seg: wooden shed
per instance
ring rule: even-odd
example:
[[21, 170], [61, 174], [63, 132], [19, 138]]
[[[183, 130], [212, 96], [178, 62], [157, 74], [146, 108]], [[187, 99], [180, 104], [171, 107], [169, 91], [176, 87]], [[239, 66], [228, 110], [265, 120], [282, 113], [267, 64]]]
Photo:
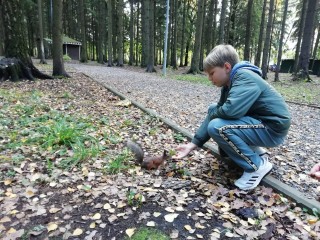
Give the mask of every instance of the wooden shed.
[[[75, 40], [66, 36], [63, 36], [63, 55], [67, 55], [73, 60], [80, 60], [80, 52], [82, 43]], [[46, 38], [44, 39], [47, 44], [46, 49], [46, 57], [50, 57], [52, 56], [51, 52], [52, 40], [48, 38]]]

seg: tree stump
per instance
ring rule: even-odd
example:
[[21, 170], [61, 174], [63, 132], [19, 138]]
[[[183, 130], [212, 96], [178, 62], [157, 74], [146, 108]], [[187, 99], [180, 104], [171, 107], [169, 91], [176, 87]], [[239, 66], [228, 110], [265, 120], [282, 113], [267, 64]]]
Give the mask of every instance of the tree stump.
[[0, 60], [0, 81], [10, 80], [11, 81], [18, 81], [22, 79], [34, 80], [35, 78], [46, 79], [52, 79], [53, 77], [42, 73], [35, 67], [34, 67], [32, 63], [31, 66], [26, 66], [20, 59], [16, 58], [4, 58]]

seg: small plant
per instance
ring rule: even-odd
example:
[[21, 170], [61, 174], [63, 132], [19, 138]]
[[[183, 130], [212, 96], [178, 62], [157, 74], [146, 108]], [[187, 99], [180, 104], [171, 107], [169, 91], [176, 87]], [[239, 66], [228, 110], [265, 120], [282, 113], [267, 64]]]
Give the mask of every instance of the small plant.
[[127, 119], [123, 121], [122, 126], [123, 127], [129, 127], [133, 125], [133, 121], [129, 119]]
[[125, 149], [118, 155], [113, 159], [112, 159], [106, 167], [107, 172], [111, 174], [115, 174], [121, 172], [122, 170], [126, 170], [130, 167], [129, 164], [129, 160], [130, 162], [133, 158], [133, 156], [131, 152], [126, 149]]
[[140, 228], [142, 229], [138, 229], [131, 238], [126, 237], [125, 239], [128, 240], [128, 239], [133, 240], [147, 240], [145, 239], [152, 240], [168, 240], [170, 239], [169, 236], [165, 235], [165, 234], [158, 230], [146, 228]]
[[183, 142], [185, 139], [185, 138], [182, 134], [178, 133], [174, 133], [176, 134], [173, 134], [173, 136], [175, 140], [175, 141], [179, 143], [179, 142]]
[[71, 146], [74, 142], [79, 136], [79, 130], [81, 129], [78, 129], [72, 124], [66, 121], [66, 119], [59, 119], [58, 121], [54, 123], [51, 127], [47, 128], [44, 133], [45, 134], [44, 138], [44, 142], [45, 146], [50, 147], [51, 147], [55, 145], [62, 145]]
[[70, 56], [66, 54], [67, 55], [63, 55], [63, 61], [71, 61], [72, 60]]
[[72, 94], [68, 92], [64, 92], [61, 97], [67, 99], [72, 99], [73, 97], [73, 95]]

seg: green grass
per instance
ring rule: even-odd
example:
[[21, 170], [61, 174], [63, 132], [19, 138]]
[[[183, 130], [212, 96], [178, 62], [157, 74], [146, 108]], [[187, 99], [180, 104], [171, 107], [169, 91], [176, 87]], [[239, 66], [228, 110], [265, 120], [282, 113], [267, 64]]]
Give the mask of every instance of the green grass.
[[139, 228], [131, 238], [127, 237], [124, 239], [129, 240], [129, 239], [132, 240], [168, 240], [170, 239], [169, 236], [165, 235], [165, 234], [158, 230], [147, 228], [141, 228], [140, 230]]
[[124, 170], [126, 170], [130, 168], [130, 161], [134, 159], [133, 155], [129, 150], [125, 149], [118, 155], [110, 159], [108, 164], [105, 167], [107, 172], [111, 174], [115, 174], [120, 172]]
[[177, 74], [179, 75], [174, 75], [174, 78], [177, 80], [186, 81], [194, 83], [197, 83], [209, 86], [212, 86], [212, 83], [209, 81], [207, 76], [205, 75], [195, 74], [197, 75], [189, 74]]
[[[36, 149], [41, 152], [48, 152], [48, 154], [55, 154], [63, 158], [58, 164], [45, 156], [46, 160], [46, 167], [48, 172], [52, 172], [54, 167], [59, 167], [65, 169], [69, 169], [74, 166], [78, 166], [82, 163], [98, 156], [104, 157], [103, 148], [99, 142], [95, 137], [97, 129], [100, 125], [94, 126], [91, 118], [86, 118], [76, 115], [69, 115], [65, 112], [53, 110], [45, 104], [43, 98], [44, 94], [38, 91], [27, 92], [23, 94], [15, 90], [8, 90], [0, 89], [1, 95], [1, 99], [4, 104], [0, 110], [1, 135], [4, 141], [0, 148], [0, 157], [1, 162], [11, 162], [12, 166], [17, 166], [25, 157], [18, 153], [19, 149]], [[9, 168], [6, 174], [8, 176], [14, 176], [15, 172]], [[6, 150], [5, 157], [1, 152]], [[7, 154], [10, 157], [5, 158]]]

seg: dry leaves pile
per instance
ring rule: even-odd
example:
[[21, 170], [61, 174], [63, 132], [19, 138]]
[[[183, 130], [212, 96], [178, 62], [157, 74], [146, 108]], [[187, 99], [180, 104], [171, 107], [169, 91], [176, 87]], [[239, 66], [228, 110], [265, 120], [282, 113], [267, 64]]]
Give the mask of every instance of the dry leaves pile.
[[241, 173], [232, 171], [209, 153], [202, 150], [195, 151], [193, 155], [183, 161], [168, 161], [163, 168], [157, 171], [147, 171], [130, 164], [116, 174], [109, 174], [110, 159], [123, 151], [123, 142], [127, 137], [140, 141], [144, 149], [149, 155], [161, 153], [163, 149], [173, 150], [181, 139], [159, 121], [140, 112], [127, 101], [122, 101], [91, 80], [79, 74], [75, 74], [72, 79], [14, 83], [1, 83], [0, 88], [19, 92], [22, 96], [30, 94], [34, 90], [41, 92], [38, 97], [47, 108], [37, 108], [29, 117], [38, 119], [44, 112], [53, 110], [68, 115], [74, 115], [76, 119], [86, 118], [93, 126], [88, 134], [96, 138], [103, 147], [98, 155], [89, 157], [65, 170], [59, 164], [63, 159], [74, 156], [74, 149], [65, 149], [64, 155], [52, 148], [28, 143], [28, 137], [36, 135], [31, 125], [24, 125], [27, 134], [16, 128], [20, 118], [8, 111], [9, 105], [15, 107], [25, 104], [16, 100], [14, 96], [1, 97], [0, 120], [4, 121], [10, 115], [12, 122], [3, 124], [0, 129], [0, 144], [8, 146], [16, 141], [24, 143], [15, 148], [0, 148], [0, 168], [1, 172], [0, 193], [0, 239], [18, 239], [22, 238], [43, 239], [47, 237], [54, 237], [66, 239], [121, 239], [132, 236], [142, 226], [160, 229], [173, 239], [217, 239], [221, 238], [254, 239], [316, 239], [320, 231], [320, 222], [318, 218], [305, 212], [294, 203], [273, 192], [271, 188], [259, 187], [250, 193], [237, 190], [232, 183]]

